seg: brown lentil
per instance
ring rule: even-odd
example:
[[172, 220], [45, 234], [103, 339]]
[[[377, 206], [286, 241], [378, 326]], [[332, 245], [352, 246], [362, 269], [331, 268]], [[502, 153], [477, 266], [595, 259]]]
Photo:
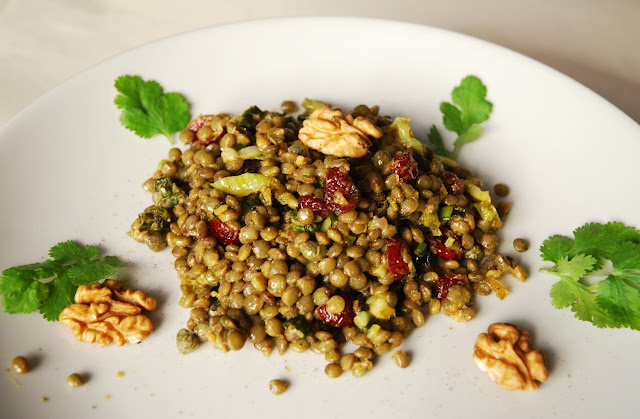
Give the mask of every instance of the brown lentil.
[[329, 363], [325, 368], [325, 373], [328, 377], [332, 378], [336, 378], [343, 374], [343, 370], [339, 363]]
[[288, 385], [287, 381], [275, 379], [277, 380], [271, 380], [269, 383], [269, 388], [271, 392], [275, 395], [278, 395], [283, 393], [287, 390], [289, 385]]
[[514, 249], [519, 252], [524, 252], [528, 250], [528, 244], [524, 239], [520, 238], [516, 238], [513, 242]]
[[69, 387], [79, 387], [83, 385], [84, 385], [84, 380], [82, 376], [76, 373], [72, 373], [67, 377], [66, 382]]
[[500, 183], [499, 183], [494, 186], [494, 191], [498, 197], [506, 197], [509, 193], [510, 192], [509, 188], [506, 184]]
[[30, 364], [27, 358], [26, 358], [22, 356], [18, 356], [14, 358], [13, 358], [11, 362], [11, 369], [15, 372], [19, 374], [24, 374], [30, 371]]
[[399, 367], [401, 368], [405, 368], [409, 365], [410, 361], [410, 359], [407, 353], [401, 350], [397, 350], [392, 356], [392, 359], [395, 364]]

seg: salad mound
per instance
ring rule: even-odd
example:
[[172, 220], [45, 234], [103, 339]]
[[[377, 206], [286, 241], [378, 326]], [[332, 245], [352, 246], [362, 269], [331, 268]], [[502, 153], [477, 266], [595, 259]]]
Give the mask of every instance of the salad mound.
[[[440, 312], [461, 323], [475, 316], [474, 296], [494, 293], [501, 299], [509, 292], [498, 279], [507, 272], [525, 281], [527, 271], [513, 259], [497, 252], [499, 231], [510, 205], [495, 204], [480, 180], [449, 157], [442, 157], [413, 136], [408, 118], [381, 116], [378, 108], [361, 105], [345, 113], [322, 102], [305, 100], [301, 114], [294, 113], [292, 103], [286, 102], [283, 111], [271, 112], [252, 106], [240, 115], [217, 114], [199, 115], [178, 135], [186, 149], [172, 148], [143, 187], [153, 196], [153, 203], [136, 218], [129, 234], [156, 252], [170, 246], [182, 293], [180, 305], [190, 310], [188, 323], [178, 336], [178, 348], [186, 354], [207, 340], [220, 351], [239, 350], [248, 342], [267, 355], [275, 348], [282, 354], [289, 348], [295, 352], [311, 351], [323, 354], [331, 366], [326, 369], [328, 376], [338, 376], [337, 369], [361, 376], [373, 367], [373, 358], [397, 348], [410, 331], [425, 324], [425, 317]], [[343, 353], [344, 344], [350, 341], [358, 348], [351, 353]]]

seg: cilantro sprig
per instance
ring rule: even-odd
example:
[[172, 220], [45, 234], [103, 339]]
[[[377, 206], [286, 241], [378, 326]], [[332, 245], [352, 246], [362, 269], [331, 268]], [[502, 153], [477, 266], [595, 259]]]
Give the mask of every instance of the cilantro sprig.
[[462, 80], [460, 85], [453, 89], [451, 96], [453, 103], [442, 102], [440, 108], [443, 115], [443, 124], [448, 130], [457, 134], [451, 152], [445, 145], [439, 129], [434, 124], [430, 129], [428, 138], [433, 147], [434, 153], [454, 159], [461, 147], [478, 139], [484, 130], [479, 124], [487, 120], [491, 113], [493, 104], [486, 100], [487, 89], [480, 79], [474, 76], [467, 76]]
[[81, 246], [71, 240], [54, 245], [49, 251], [50, 258], [42, 262], [18, 266], [4, 270], [0, 279], [0, 292], [5, 313], [29, 313], [39, 310], [45, 319], [55, 321], [64, 308], [74, 302], [74, 297], [78, 286], [92, 284], [108, 277], [126, 265], [116, 257], [110, 256], [99, 258], [99, 250], [91, 245]]
[[184, 129], [190, 120], [190, 106], [186, 99], [181, 94], [172, 92], [164, 93], [163, 88], [155, 81], [146, 81], [138, 76], [124, 75], [117, 78], [115, 82], [115, 87], [120, 94], [115, 98], [114, 102], [118, 108], [122, 110], [120, 117], [120, 121], [123, 126], [132, 131], [142, 138], [150, 138], [158, 134], [165, 135], [171, 143], [173, 134]]
[[570, 307], [578, 319], [591, 322], [597, 327], [628, 328], [640, 331], [640, 230], [616, 222], [611, 222], [606, 224], [588, 223], [574, 230], [574, 239], [565, 236], [555, 235], [544, 241], [540, 249], [542, 259], [554, 263], [553, 267], [540, 269], [541, 271], [559, 276], [560, 280], [551, 287], [552, 305], [559, 309]]

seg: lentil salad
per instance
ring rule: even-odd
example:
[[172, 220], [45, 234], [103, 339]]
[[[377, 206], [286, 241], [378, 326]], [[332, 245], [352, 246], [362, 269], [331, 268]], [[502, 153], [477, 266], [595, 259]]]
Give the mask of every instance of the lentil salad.
[[[275, 347], [281, 355], [285, 351], [322, 353], [328, 363], [325, 374], [334, 378], [349, 370], [358, 377], [372, 369], [374, 358], [399, 347], [408, 333], [425, 323], [425, 317], [441, 312], [460, 322], [474, 318], [473, 296], [494, 293], [503, 299], [508, 291], [497, 279], [507, 271], [524, 282], [528, 273], [516, 260], [497, 253], [499, 231], [510, 205], [493, 204], [480, 179], [451, 159], [435, 155], [431, 149], [414, 138], [406, 119], [379, 115], [379, 107], [358, 106], [346, 113], [348, 120], [365, 119], [381, 130], [379, 138], [368, 136], [369, 148], [362, 158], [342, 158], [321, 153], [305, 145], [298, 134], [316, 110], [326, 107], [323, 103], [305, 100], [305, 112], [295, 116], [295, 103], [284, 101], [281, 112], [267, 112], [253, 106], [240, 115], [199, 115], [178, 136], [187, 149], [172, 148], [143, 188], [153, 194], [154, 203], [136, 218], [129, 234], [156, 252], [170, 246], [182, 293], [180, 305], [190, 310], [189, 320], [178, 336], [179, 351], [187, 353], [208, 340], [220, 351], [239, 350], [248, 342], [268, 356]], [[345, 343], [350, 341], [358, 347], [352, 353], [341, 353]]]

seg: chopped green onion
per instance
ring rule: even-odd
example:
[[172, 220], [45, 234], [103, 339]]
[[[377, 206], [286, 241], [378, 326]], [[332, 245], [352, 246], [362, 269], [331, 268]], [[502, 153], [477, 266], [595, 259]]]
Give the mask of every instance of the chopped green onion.
[[453, 206], [444, 206], [446, 207], [441, 207], [438, 212], [438, 216], [441, 221], [447, 221], [451, 219], [454, 208]]
[[224, 177], [211, 184], [214, 188], [231, 195], [240, 196], [246, 196], [255, 193], [257, 193], [277, 182], [275, 179], [260, 174], [252, 173], [244, 173], [240, 175]]
[[414, 254], [419, 257], [424, 255], [428, 249], [426, 242], [420, 242], [416, 247], [414, 251]]

